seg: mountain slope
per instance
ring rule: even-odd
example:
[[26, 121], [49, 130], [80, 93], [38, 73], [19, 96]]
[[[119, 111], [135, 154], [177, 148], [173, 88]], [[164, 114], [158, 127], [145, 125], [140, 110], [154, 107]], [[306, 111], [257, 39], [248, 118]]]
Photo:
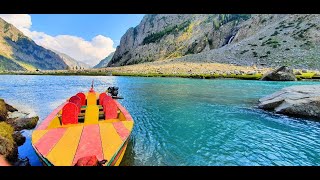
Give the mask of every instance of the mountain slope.
[[[251, 15], [229, 15], [199, 14], [194, 15], [190, 14], [183, 15], [183, 14], [160, 14], [156, 15], [145, 15], [140, 24], [134, 28], [131, 28], [121, 37], [120, 44], [117, 48], [114, 56], [108, 66], [116, 66], [133, 64], [145, 62], [175, 58], [183, 56], [187, 54], [193, 54], [220, 47], [228, 43], [229, 39], [236, 33], [236, 25], [249, 18]], [[215, 30], [221, 27], [224, 31]]]
[[[320, 15], [256, 15], [240, 26], [237, 34], [232, 43], [223, 47], [198, 54], [191, 55], [176, 59], [174, 61], [189, 61], [194, 62], [195, 60], [199, 62], [207, 60], [212, 62], [229, 63], [239, 65], [246, 65], [251, 66], [256, 65], [261, 66], [274, 67], [282, 65], [285, 65], [297, 68], [320, 69], [320, 19]], [[241, 39], [242, 36], [246, 36], [246, 38]]]
[[106, 67], [112, 58], [114, 54], [114, 52], [112, 52], [112, 53], [107, 56], [107, 57], [102, 60], [96, 65], [92, 68], [99, 68]]
[[0, 18], [0, 70], [30, 70], [41, 69], [45, 70], [54, 69], [65, 69], [68, 67], [61, 58], [57, 54], [38, 45], [12, 25]]
[[55, 52], [68, 66], [69, 69], [77, 69], [81, 68], [82, 69], [86, 69], [90, 68], [90, 66], [86, 64], [76, 60], [73, 58], [63, 53], [51, 49], [51, 51]]
[[320, 68], [320, 26], [318, 25], [320, 20], [320, 15], [294, 15], [278, 14], [270, 15], [266, 14], [260, 15], [219, 14], [193, 15], [160, 15], [146, 15], [138, 26], [131, 28], [123, 35], [114, 55], [108, 66], [119, 66], [170, 59], [174, 61], [205, 62], [214, 62], [253, 66], [258, 65], [271, 67], [282, 65], [287, 65], [299, 68]]

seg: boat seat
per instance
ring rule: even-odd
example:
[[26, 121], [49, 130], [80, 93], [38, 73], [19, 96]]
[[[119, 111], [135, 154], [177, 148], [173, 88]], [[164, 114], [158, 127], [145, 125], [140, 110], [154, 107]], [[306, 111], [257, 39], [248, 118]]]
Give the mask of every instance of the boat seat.
[[78, 122], [78, 116], [79, 112], [78, 107], [75, 103], [71, 102], [69, 102], [62, 108], [62, 112], [61, 119], [63, 125], [72, 124], [77, 124]]
[[118, 117], [118, 109], [116, 104], [113, 99], [110, 101], [105, 101], [104, 108], [105, 117], [106, 121], [108, 119], [117, 119]]
[[78, 96], [81, 100], [81, 104], [82, 106], [86, 105], [86, 95], [84, 93], [80, 92], [75, 95]]
[[102, 105], [103, 103], [103, 99], [108, 95], [105, 93], [101, 93], [99, 96], [99, 105]]
[[69, 100], [69, 102], [71, 102], [77, 105], [79, 113], [81, 112], [81, 100], [79, 96], [72, 96]]
[[103, 98], [102, 105], [104, 109], [106, 105], [107, 107], [107, 104], [111, 101], [113, 101], [112, 97], [108, 95], [107, 95]]

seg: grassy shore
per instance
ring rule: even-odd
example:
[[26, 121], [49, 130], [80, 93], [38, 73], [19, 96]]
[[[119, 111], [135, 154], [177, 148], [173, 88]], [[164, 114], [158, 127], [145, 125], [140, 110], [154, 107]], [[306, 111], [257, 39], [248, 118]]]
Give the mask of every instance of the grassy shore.
[[[162, 62], [156, 62], [133, 65], [118, 67], [112, 67], [96, 69], [78, 70], [58, 70], [36, 71], [14, 71], [0, 72], [0, 74], [27, 75], [59, 75], [66, 76], [70, 75], [93, 76], [126, 76], [149, 77], [170, 77], [193, 78], [201, 78], [205, 79], [218, 78], [225, 78], [248, 79], [256, 80], [261, 78], [263, 74], [272, 70], [272, 68], [261, 67], [251, 66], [238, 66], [229, 64], [209, 63], [202, 63], [180, 62], [160, 61]], [[311, 79], [320, 77], [319, 72], [311, 71], [304, 72], [298, 69], [295, 69], [294, 72], [298, 74], [295, 76], [299, 79]]]

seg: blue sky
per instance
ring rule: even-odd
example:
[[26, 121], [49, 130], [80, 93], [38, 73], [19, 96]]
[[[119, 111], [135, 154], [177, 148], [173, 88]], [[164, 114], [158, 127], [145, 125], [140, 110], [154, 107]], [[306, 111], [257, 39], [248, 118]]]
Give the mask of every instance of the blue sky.
[[68, 55], [76, 60], [87, 64], [93, 66], [99, 63], [103, 59], [116, 50], [117, 45], [119, 45], [122, 35], [131, 27], [137, 26], [141, 21], [144, 15], [142, 14], [51, 14], [53, 15], [45, 14], [0, 14], [0, 17], [20, 30], [25, 35], [29, 37], [39, 45], [49, 49], [64, 53]]
[[32, 25], [30, 30], [44, 32], [49, 35], [53, 36], [62, 35], [70, 35], [82, 37], [86, 40], [90, 40], [94, 37], [99, 34], [104, 36], [109, 37], [114, 41], [114, 48], [118, 45], [121, 37], [130, 27], [134, 27], [138, 25], [142, 19], [144, 15], [142, 14], [51, 14], [30, 14], [32, 19]]

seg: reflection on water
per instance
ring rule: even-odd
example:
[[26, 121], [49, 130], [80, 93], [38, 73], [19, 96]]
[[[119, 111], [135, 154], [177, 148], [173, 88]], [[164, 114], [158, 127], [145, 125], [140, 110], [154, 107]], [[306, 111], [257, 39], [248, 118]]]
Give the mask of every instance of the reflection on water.
[[[5, 75], [0, 82], [0, 98], [4, 98], [7, 102], [17, 106], [27, 107], [39, 115], [42, 121], [49, 113], [69, 97], [80, 91], [87, 91], [94, 79], [96, 91], [104, 91], [110, 86], [116, 86], [120, 87], [119, 95], [125, 97], [120, 101], [128, 110], [136, 122], [123, 160], [121, 164], [126, 166], [139, 165], [171, 165], [175, 166], [188, 165], [314, 165], [320, 165], [320, 122], [310, 121], [278, 115], [256, 109], [257, 100], [262, 97], [286, 86], [304, 84], [315, 84], [319, 82], [271, 82], [236, 80], [210, 80], [171, 78], [106, 77], [64, 76], [13, 76]], [[29, 156], [32, 165], [41, 165], [32, 148], [30, 141], [31, 131], [24, 131], [24, 135], [27, 136], [27, 142], [19, 148], [20, 157]]]

